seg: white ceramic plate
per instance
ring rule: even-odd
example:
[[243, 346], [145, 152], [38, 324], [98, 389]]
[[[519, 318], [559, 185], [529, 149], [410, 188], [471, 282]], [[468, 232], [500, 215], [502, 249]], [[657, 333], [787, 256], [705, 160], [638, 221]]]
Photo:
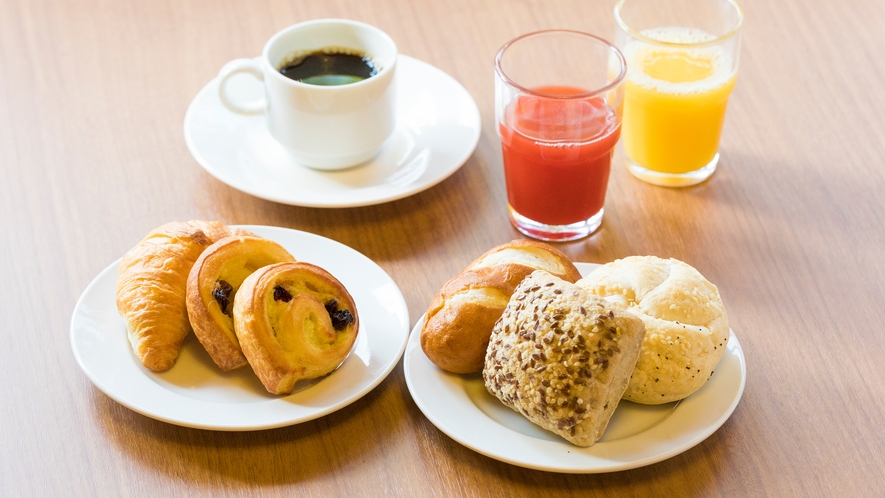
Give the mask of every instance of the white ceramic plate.
[[[428, 419], [438, 428], [459, 443], [489, 457], [526, 468], [565, 473], [600, 473], [631, 469], [659, 462], [692, 448], [717, 430], [729, 417], [739, 402], [745, 385], [746, 366], [740, 345], [732, 330], [726, 351], [710, 380], [698, 391], [680, 402], [656, 406], [651, 406], [622, 401], [615, 412], [601, 440], [589, 448], [580, 448], [530, 422], [520, 414], [508, 408], [487, 392], [480, 374], [458, 375], [447, 373], [431, 363], [421, 350], [419, 338], [424, 319], [422, 316], [412, 331], [404, 360], [405, 377], [413, 399]], [[598, 265], [577, 262], [578, 269], [585, 275]]]
[[372, 390], [393, 370], [403, 353], [408, 336], [409, 322], [407, 306], [397, 285], [382, 269], [365, 256], [342, 244], [317, 235], [278, 227], [242, 226], [247, 230], [280, 243], [297, 259], [323, 267], [342, 282], [354, 298], [360, 318], [360, 332], [351, 354], [336, 371], [320, 379], [297, 382], [294, 394], [282, 397], [269, 394], [248, 366], [225, 374], [218, 369], [192, 333], [188, 336], [176, 364], [166, 372], [156, 373], [144, 368], [133, 352], [127, 338], [126, 326], [115, 307], [115, 292], [119, 260], [102, 271], [84, 291], [75, 308], [71, 323], [71, 345], [77, 362], [96, 387], [121, 404], [141, 414], [172, 424], [203, 429], [238, 431], [264, 429], [292, 425], [318, 418], [348, 405]]
[[[185, 139], [190, 152], [205, 170], [227, 185], [260, 198], [287, 204], [311, 207], [351, 207], [377, 204], [410, 196], [438, 184], [459, 169], [475, 150], [481, 130], [479, 110], [470, 94], [454, 79], [439, 69], [411, 57], [400, 55], [396, 74], [398, 126], [377, 156], [367, 163], [347, 170], [331, 172], [313, 170], [297, 164], [268, 133], [263, 115], [247, 116], [237, 114], [224, 107], [218, 96], [218, 78], [213, 80], [199, 92], [188, 109], [184, 124]], [[229, 92], [244, 101], [260, 97], [264, 89], [250, 75], [237, 75], [230, 80]]]

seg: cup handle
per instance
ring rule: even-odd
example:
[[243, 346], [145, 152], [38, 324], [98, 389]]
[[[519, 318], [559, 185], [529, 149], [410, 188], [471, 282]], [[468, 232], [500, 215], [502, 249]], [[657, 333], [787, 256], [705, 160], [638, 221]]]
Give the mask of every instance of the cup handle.
[[218, 88], [219, 97], [224, 106], [230, 110], [237, 113], [250, 115], [263, 113], [266, 106], [266, 99], [262, 98], [247, 102], [241, 102], [234, 99], [230, 99], [226, 90], [227, 84], [230, 78], [235, 75], [242, 73], [250, 74], [263, 83], [264, 79], [260, 64], [260, 56], [252, 59], [245, 58], [233, 60], [223, 66], [219, 73], [220, 82]]

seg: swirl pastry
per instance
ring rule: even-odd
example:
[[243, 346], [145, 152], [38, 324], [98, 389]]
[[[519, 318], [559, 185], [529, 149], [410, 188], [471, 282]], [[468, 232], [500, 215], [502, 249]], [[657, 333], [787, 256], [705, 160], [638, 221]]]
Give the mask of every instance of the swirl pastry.
[[572, 283], [580, 278], [580, 272], [565, 255], [550, 245], [529, 240], [515, 240], [494, 248], [482, 255], [458, 275], [444, 285], [431, 301], [421, 333], [421, 347], [427, 357], [442, 370], [461, 374], [481, 371], [483, 362], [493, 326], [503, 312], [515, 288], [527, 276], [536, 270], [544, 270]]
[[359, 320], [355, 304], [349, 293], [337, 279], [320, 267], [306, 263], [287, 262], [271, 265], [257, 270], [242, 283], [234, 300], [234, 329], [243, 352], [257, 376], [270, 393], [282, 395], [291, 393], [297, 380], [316, 378], [332, 372], [345, 360], [355, 342], [359, 328]]
[[235, 236], [222, 239], [209, 246], [201, 255], [191, 269], [187, 283], [187, 309], [190, 322], [196, 336], [216, 364], [225, 372], [245, 365], [247, 361], [241, 350], [234, 331], [233, 314], [233, 304], [236, 293], [245, 279], [257, 269], [275, 263], [296, 261], [294, 257], [280, 245], [270, 240], [252, 236]]
[[675, 259], [667, 260], [652, 256], [632, 256], [609, 263], [598, 268], [577, 283], [589, 292], [626, 307], [643, 321], [647, 330], [641, 354], [623, 398], [641, 404], [661, 404], [683, 399], [698, 390], [710, 377], [724, 352], [730, 332], [726, 312], [717, 288], [690, 265]]
[[145, 367], [155, 371], [167, 370], [173, 365], [179, 353], [182, 341], [191, 329], [188, 317], [185, 298], [188, 275], [194, 263], [205, 249], [214, 242], [227, 236], [250, 233], [242, 230], [229, 228], [217, 221], [168, 222], [151, 232], [123, 256], [120, 266], [116, 292], [117, 309], [126, 322], [129, 340], [135, 353]]

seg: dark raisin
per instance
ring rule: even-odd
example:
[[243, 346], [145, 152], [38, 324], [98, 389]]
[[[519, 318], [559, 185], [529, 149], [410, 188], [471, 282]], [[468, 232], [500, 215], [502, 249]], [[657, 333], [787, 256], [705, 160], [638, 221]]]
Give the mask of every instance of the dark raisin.
[[293, 297], [286, 289], [281, 286], [274, 286], [274, 300], [277, 301], [290, 302]]
[[228, 307], [230, 303], [230, 298], [233, 292], [232, 286], [227, 282], [223, 280], [218, 280], [212, 294], [218, 303], [223, 313], [229, 316]]
[[324, 306], [327, 312], [330, 316], [334, 313], [338, 311], [338, 300], [334, 298], [324, 304]]
[[343, 309], [330, 314], [330, 316], [333, 327], [337, 332], [342, 330], [354, 322], [355, 320], [353, 316], [349, 310]]

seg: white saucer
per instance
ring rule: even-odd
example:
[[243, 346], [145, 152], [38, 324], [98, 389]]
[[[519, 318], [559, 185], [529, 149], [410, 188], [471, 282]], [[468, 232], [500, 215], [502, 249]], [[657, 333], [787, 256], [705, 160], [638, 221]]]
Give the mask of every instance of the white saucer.
[[[746, 368], [743, 352], [733, 330], [727, 344], [727, 349], [708, 382], [700, 389], [687, 398], [675, 403], [653, 406], [622, 401], [618, 406], [602, 438], [590, 448], [576, 447], [564, 439], [535, 425], [500, 402], [486, 390], [481, 374], [461, 375], [452, 374], [435, 367], [424, 354], [420, 345], [420, 333], [424, 320], [423, 316], [412, 330], [404, 358], [404, 372], [409, 390], [418, 407], [436, 427], [459, 443], [489, 457], [521, 467], [561, 473], [599, 473], [626, 470], [656, 463], [688, 450], [710, 436], [727, 420], [738, 404], [745, 386]], [[584, 276], [598, 265], [585, 263], [575, 263]]]
[[[310, 207], [352, 207], [376, 204], [407, 197], [436, 185], [458, 170], [474, 151], [480, 135], [481, 127], [479, 111], [472, 97], [456, 80], [432, 65], [400, 54], [396, 76], [398, 126], [374, 160], [344, 171], [329, 172], [313, 170], [297, 164], [270, 135], [266, 128], [264, 115], [246, 116], [229, 111], [219, 100], [217, 77], [202, 89], [192, 102], [185, 117], [184, 132], [187, 146], [200, 165], [208, 172], [227, 185], [260, 198], [282, 203]], [[229, 91], [244, 101], [262, 96], [263, 88], [252, 76], [240, 75], [230, 81]]]
[[352, 351], [340, 368], [323, 378], [297, 382], [293, 395], [275, 396], [268, 393], [248, 366], [226, 373], [217, 368], [192, 333], [187, 337], [175, 365], [165, 372], [153, 372], [142, 366], [129, 345], [125, 323], [116, 310], [115, 293], [119, 260], [102, 271], [84, 291], [75, 308], [72, 318], [70, 336], [73, 353], [79, 365], [95, 386], [120, 404], [151, 418], [182, 426], [214, 430], [237, 431], [264, 429], [292, 425], [317, 418], [342, 408], [357, 400], [377, 386], [396, 366], [405, 348], [409, 329], [408, 309], [399, 288], [380, 267], [363, 255], [344, 245], [317, 235], [278, 227], [242, 226], [247, 230], [282, 244], [297, 260], [313, 263], [326, 269], [342, 282], [354, 298], [360, 318], [360, 331]]

